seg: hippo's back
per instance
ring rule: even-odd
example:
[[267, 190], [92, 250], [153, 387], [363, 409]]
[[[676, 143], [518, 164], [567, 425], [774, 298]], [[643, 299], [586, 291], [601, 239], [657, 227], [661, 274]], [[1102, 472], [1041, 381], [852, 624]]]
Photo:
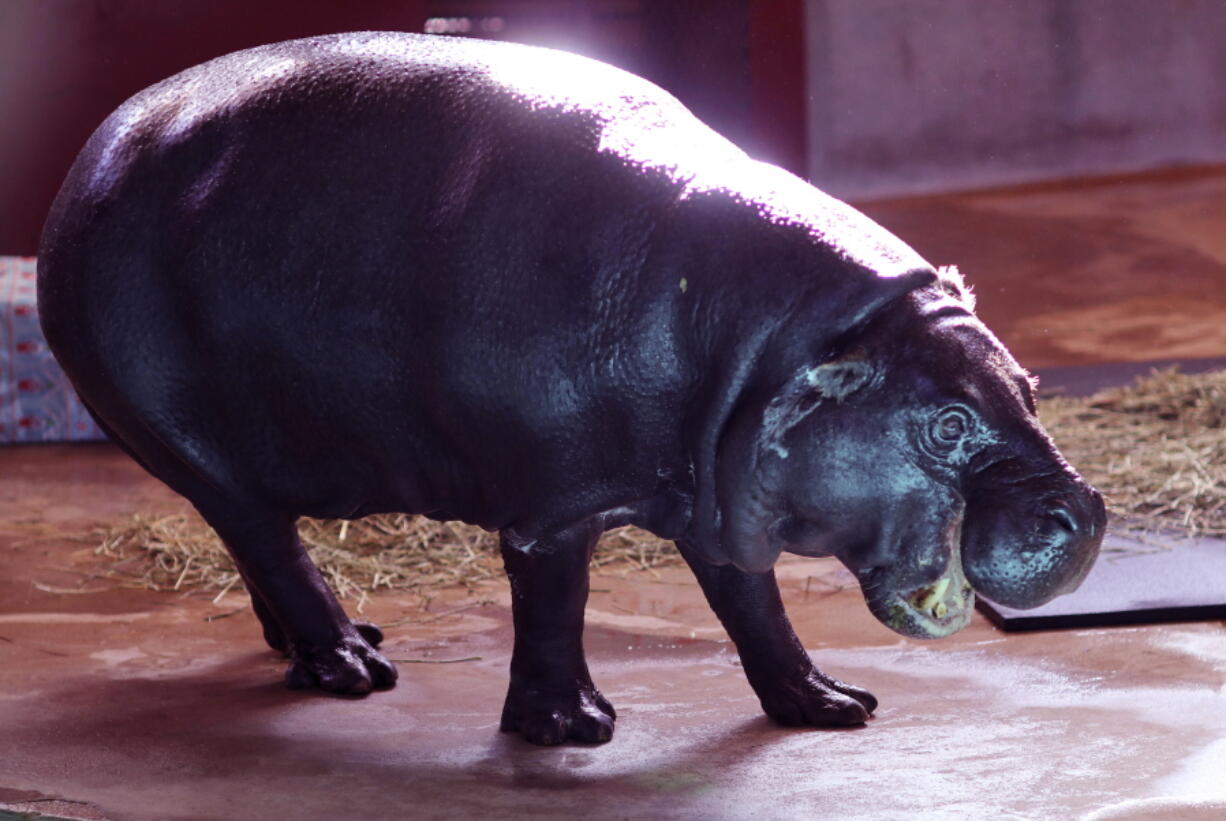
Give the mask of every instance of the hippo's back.
[[[635, 161], [629, 132], [660, 127], [733, 156], [743, 156], [651, 84], [595, 61], [542, 49], [404, 34], [361, 33], [287, 42], [236, 53], [187, 70], [132, 97], [99, 127], [72, 168], [44, 229], [38, 296], [47, 340], [84, 400], [117, 438], [174, 487], [154, 450], [167, 445], [210, 485], [285, 497], [304, 511], [339, 515], [364, 506], [435, 509], [443, 498], [497, 497], [522, 508], [515, 489], [487, 487], [475, 465], [539, 458], [543, 441], [572, 454], [581, 444], [566, 442], [612, 410], [633, 424], [638, 408], [615, 409], [617, 388], [576, 379], [581, 363], [637, 356], [620, 338], [634, 334], [637, 319], [625, 315], [654, 285], [639, 278], [650, 234], [685, 180]], [[504, 522], [500, 513], [442, 511], [493, 526]], [[561, 385], [571, 386], [567, 401], [542, 404]], [[430, 483], [403, 474], [429, 463]], [[292, 491], [270, 487], [291, 475], [302, 486]]]
[[[152, 222], [160, 239], [148, 245], [167, 254], [190, 241], [199, 255], [210, 240], [246, 236], [256, 224], [282, 235], [277, 251], [349, 244], [352, 252], [410, 235], [446, 235], [491, 215], [472, 213], [493, 198], [486, 211], [517, 205], [539, 191], [537, 207], [559, 201], [564, 212], [580, 189], [617, 190], [644, 180], [637, 144], [653, 142], [652, 165], [674, 171], [696, 142], [707, 146], [706, 154], [743, 155], [692, 117], [681, 105], [650, 83], [610, 66], [563, 52], [514, 45], [396, 33], [354, 33], [278, 43], [226, 55], [168, 78], [129, 99], [96, 130], [71, 169], [44, 229], [45, 274], [58, 279], [63, 254], [100, 234], [137, 236], [140, 222]], [[645, 137], [654, 130], [674, 135], [664, 148]], [[686, 177], [679, 172], [661, 194], [674, 195]], [[348, 240], [328, 230], [341, 215]], [[238, 249], [231, 243], [224, 249], [231, 265]], [[278, 237], [268, 236], [262, 248], [268, 254]]]

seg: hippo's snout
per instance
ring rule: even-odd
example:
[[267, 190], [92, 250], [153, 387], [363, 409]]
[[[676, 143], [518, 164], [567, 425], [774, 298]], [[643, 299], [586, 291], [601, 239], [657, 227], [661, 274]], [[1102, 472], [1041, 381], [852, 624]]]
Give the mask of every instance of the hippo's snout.
[[1088, 573], [1098, 554], [1106, 524], [1106, 509], [1101, 493], [1083, 484], [1076, 493], [1040, 504], [1030, 515], [1012, 510], [1008, 506], [976, 511], [968, 517], [963, 545], [966, 574], [976, 590], [988, 598], [1006, 606], [1021, 609], [1038, 607], [1056, 596], [1076, 590]]

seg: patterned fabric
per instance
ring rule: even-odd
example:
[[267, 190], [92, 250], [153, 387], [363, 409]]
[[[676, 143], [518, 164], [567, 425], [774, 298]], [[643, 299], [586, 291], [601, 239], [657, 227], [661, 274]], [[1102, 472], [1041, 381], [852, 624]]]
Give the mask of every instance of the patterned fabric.
[[97, 440], [106, 438], [87, 413], [46, 345], [37, 316], [35, 285], [36, 260], [31, 257], [0, 257], [0, 443]]

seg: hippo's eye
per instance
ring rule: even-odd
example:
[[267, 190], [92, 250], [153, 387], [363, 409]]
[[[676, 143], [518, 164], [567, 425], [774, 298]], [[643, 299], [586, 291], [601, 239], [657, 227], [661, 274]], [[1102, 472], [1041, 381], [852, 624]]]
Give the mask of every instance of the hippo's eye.
[[926, 438], [927, 449], [935, 456], [944, 457], [953, 453], [972, 432], [974, 420], [966, 408], [954, 406], [940, 411], [931, 421]]
[[937, 422], [936, 436], [939, 441], [952, 443], [959, 441], [967, 433], [967, 421], [961, 413], [949, 412], [940, 417]]

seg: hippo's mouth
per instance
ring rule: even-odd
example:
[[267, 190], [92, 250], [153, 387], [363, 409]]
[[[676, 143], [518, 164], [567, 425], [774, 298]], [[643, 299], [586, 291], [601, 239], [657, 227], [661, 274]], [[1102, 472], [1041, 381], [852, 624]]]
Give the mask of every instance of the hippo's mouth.
[[974, 590], [963, 572], [960, 546], [955, 540], [949, 549], [949, 560], [945, 573], [932, 582], [913, 589], [895, 590], [885, 585], [877, 585], [875, 591], [865, 597], [869, 608], [881, 622], [895, 631], [908, 637], [929, 639], [948, 636], [969, 624], [974, 607], [975, 597]]

